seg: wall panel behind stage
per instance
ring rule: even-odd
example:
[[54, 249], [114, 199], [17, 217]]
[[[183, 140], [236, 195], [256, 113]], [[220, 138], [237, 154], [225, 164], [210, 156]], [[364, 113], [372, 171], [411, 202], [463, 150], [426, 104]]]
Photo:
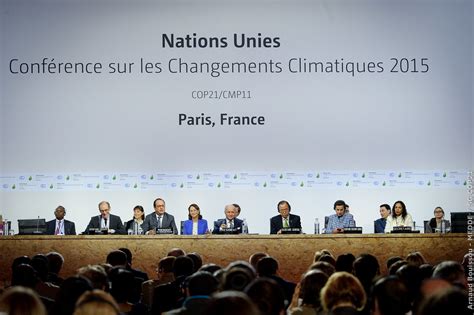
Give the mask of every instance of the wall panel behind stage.
[[[449, 212], [466, 210], [468, 171], [473, 168], [472, 21], [472, 1], [420, 1], [397, 3], [390, 1], [256, 1], [137, 1], [25, 1], [1, 1], [1, 92], [0, 140], [1, 211], [9, 219], [29, 218], [38, 216], [51, 218], [55, 205], [62, 203], [81, 230], [96, 211], [96, 203], [103, 199], [111, 200], [114, 211], [126, 218], [135, 204], [145, 204], [148, 213], [153, 199], [162, 195], [178, 219], [184, 219], [188, 203], [199, 202], [211, 221], [222, 215], [224, 203], [239, 202], [254, 232], [267, 233], [269, 220], [279, 199], [289, 199], [303, 218], [306, 232], [310, 230], [314, 217], [331, 213], [333, 200], [343, 198], [350, 204], [358, 222], [368, 231], [381, 203], [405, 200], [417, 223], [432, 216], [432, 209], [439, 204]], [[179, 59], [188, 65], [205, 63], [216, 65], [239, 63], [248, 70], [209, 73], [201, 69], [196, 73], [178, 72]], [[247, 126], [221, 125], [221, 114], [229, 116], [262, 116], [265, 124]], [[99, 73], [56, 73], [67, 62], [100, 64]], [[189, 46], [217, 39], [219, 47], [172, 47], [164, 42], [164, 36], [190, 37]], [[234, 34], [258, 39], [269, 47], [235, 47]], [[303, 68], [311, 62], [321, 63], [322, 67], [310, 73]], [[15, 73], [31, 68], [31, 63], [37, 63], [41, 73]], [[111, 73], [118, 65], [127, 67], [126, 73]], [[155, 184], [160, 177], [166, 178], [163, 185]], [[207, 92], [207, 98], [193, 98]], [[179, 123], [180, 114], [188, 117]]]

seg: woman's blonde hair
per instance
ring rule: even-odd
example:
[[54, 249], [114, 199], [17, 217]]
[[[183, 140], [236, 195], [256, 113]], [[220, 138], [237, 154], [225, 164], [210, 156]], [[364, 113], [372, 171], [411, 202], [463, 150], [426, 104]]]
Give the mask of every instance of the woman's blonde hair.
[[326, 284], [321, 291], [321, 299], [322, 305], [325, 311], [330, 311], [340, 304], [351, 304], [359, 311], [363, 309], [366, 303], [366, 294], [362, 285], [356, 277], [347, 272], [336, 272], [330, 276]]
[[92, 315], [96, 314], [107, 315], [118, 315], [120, 312], [119, 307], [111, 295], [101, 290], [88, 291], [81, 295], [76, 304], [76, 307], [73, 315]]
[[10, 315], [47, 315], [46, 310], [42, 302], [37, 295], [32, 289], [20, 286], [9, 287], [1, 296], [0, 299], [0, 312], [4, 312]]

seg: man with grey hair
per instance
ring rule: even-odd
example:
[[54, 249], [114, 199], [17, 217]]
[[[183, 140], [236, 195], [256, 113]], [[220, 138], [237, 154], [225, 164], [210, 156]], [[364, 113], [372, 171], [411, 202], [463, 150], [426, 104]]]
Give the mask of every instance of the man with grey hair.
[[112, 214], [110, 214], [111, 207], [109, 202], [105, 201], [102, 201], [98, 204], [100, 215], [91, 217], [90, 221], [87, 227], [86, 226], [85, 234], [89, 234], [90, 229], [94, 229], [107, 230], [108, 234], [126, 234], [124, 226], [120, 217]]
[[223, 234], [227, 233], [234, 234], [238, 234], [242, 233], [242, 228], [243, 220], [236, 218], [237, 212], [233, 203], [225, 206], [225, 219], [219, 219], [214, 222], [214, 228], [212, 232], [214, 234]]

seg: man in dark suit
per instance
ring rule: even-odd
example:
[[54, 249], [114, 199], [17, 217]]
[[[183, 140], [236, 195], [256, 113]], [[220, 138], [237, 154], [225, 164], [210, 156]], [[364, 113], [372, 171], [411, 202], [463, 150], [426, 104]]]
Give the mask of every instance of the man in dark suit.
[[54, 214], [57, 219], [46, 222], [46, 235], [76, 235], [75, 226], [74, 222], [69, 221], [64, 219], [66, 212], [65, 208], [62, 206], [58, 206], [55, 210]]
[[214, 234], [219, 234], [228, 233], [223, 231], [223, 229], [227, 229], [232, 230], [233, 228], [234, 232], [238, 234], [242, 233], [242, 227], [243, 221], [235, 217], [237, 213], [234, 204], [230, 204], [225, 206], [225, 219], [219, 219], [214, 222], [214, 228], [212, 232]]
[[105, 201], [101, 201], [98, 206], [99, 208], [100, 215], [98, 216], [91, 217], [90, 221], [84, 233], [88, 234], [90, 229], [94, 228], [95, 229], [107, 229], [109, 234], [126, 234], [124, 226], [120, 217], [115, 215], [110, 214], [111, 207], [109, 202]]
[[282, 234], [282, 228], [292, 228], [296, 229], [299, 228], [301, 232], [301, 224], [300, 217], [297, 215], [290, 214], [291, 206], [287, 201], [283, 200], [278, 203], [277, 207], [279, 215], [275, 216], [270, 219], [270, 234]]
[[142, 223], [142, 228], [145, 234], [152, 235], [156, 234], [156, 228], [167, 229], [171, 229], [174, 235], [178, 234], [178, 230], [175, 223], [174, 216], [170, 214], [166, 213], [165, 202], [162, 198], [158, 198], [154, 201], [153, 205], [155, 212], [150, 214], [146, 216], [143, 225]]
[[390, 205], [386, 204], [382, 204], [381, 206], [380, 204], [380, 212], [381, 218], [374, 221], [374, 233], [384, 233], [386, 224], [387, 218], [391, 213], [391, 210]]

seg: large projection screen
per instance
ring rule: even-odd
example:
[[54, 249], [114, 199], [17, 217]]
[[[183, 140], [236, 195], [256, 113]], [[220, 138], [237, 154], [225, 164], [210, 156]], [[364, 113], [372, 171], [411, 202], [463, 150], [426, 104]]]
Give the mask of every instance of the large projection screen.
[[335, 199], [345, 199], [364, 233], [372, 233], [380, 204], [403, 200], [419, 226], [433, 216], [433, 208], [441, 205], [447, 214], [470, 208], [473, 161], [473, 2], [468, 0], [364, 1], [240, 1], [99, 1], [5, 0], [1, 2], [0, 213], [9, 220], [43, 217], [52, 220], [54, 208], [60, 204], [67, 208], [67, 218], [76, 222], [78, 232], [84, 229], [90, 217], [98, 214], [97, 202], [110, 200], [112, 212], [130, 220], [133, 206], [141, 203], [150, 214], [154, 198], [162, 197], [178, 221], [187, 219], [187, 206], [194, 202], [200, 204], [203, 216], [211, 223], [222, 216], [225, 204], [239, 203], [252, 233], [269, 233], [269, 218], [276, 214], [276, 203], [284, 198], [292, 204], [292, 212], [302, 216], [304, 233], [312, 233], [314, 219], [330, 215]]

